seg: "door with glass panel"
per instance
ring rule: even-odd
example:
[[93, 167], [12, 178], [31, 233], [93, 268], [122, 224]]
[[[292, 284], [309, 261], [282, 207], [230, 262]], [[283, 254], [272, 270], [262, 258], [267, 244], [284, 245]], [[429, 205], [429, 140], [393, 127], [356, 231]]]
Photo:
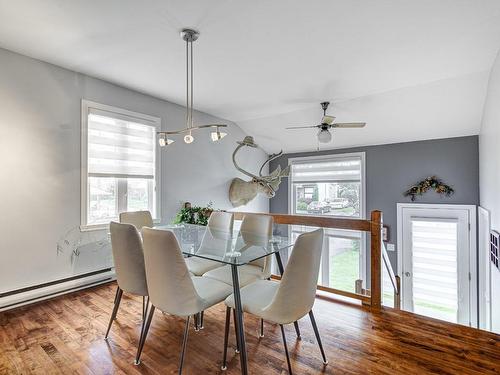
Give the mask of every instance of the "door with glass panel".
[[475, 220], [475, 208], [449, 205], [406, 205], [398, 208], [398, 215], [400, 230], [400, 241], [399, 262], [402, 285], [402, 308], [408, 311], [438, 319], [471, 326], [475, 313], [475, 302], [472, 282], [475, 272], [471, 259], [471, 246], [473, 234], [470, 230], [472, 220]]

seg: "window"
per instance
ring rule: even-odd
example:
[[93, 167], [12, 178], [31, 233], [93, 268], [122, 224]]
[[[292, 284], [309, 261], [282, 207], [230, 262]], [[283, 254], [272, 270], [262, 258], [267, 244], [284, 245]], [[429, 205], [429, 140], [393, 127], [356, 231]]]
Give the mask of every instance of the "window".
[[291, 159], [291, 176], [290, 180], [291, 204], [291, 212], [296, 214], [322, 215], [364, 218], [364, 152], [354, 154], [343, 154], [319, 158], [315, 157]]
[[82, 227], [101, 226], [117, 219], [120, 212], [127, 211], [150, 210], [154, 218], [158, 216], [158, 208], [159, 204], [156, 192], [158, 190], [159, 162], [156, 145], [156, 132], [160, 127], [161, 119], [83, 100], [82, 106]]
[[[294, 158], [289, 160], [291, 168], [289, 183], [289, 214], [339, 217], [364, 218], [364, 153], [353, 153], [314, 157]], [[364, 232], [345, 230], [330, 229], [325, 229], [325, 234], [320, 271], [317, 284], [337, 289], [355, 293], [357, 280], [362, 280], [365, 286], [366, 266], [366, 244]], [[311, 227], [293, 226], [290, 235], [294, 237], [311, 230]]]

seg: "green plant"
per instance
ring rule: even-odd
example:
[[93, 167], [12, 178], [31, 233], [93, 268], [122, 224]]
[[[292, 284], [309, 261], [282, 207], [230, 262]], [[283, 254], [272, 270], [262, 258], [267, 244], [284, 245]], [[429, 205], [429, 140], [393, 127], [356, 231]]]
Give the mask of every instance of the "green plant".
[[206, 207], [196, 206], [192, 206], [189, 204], [184, 204], [184, 207], [180, 209], [172, 223], [177, 224], [183, 223], [201, 225], [205, 226], [208, 224], [208, 220], [213, 210], [212, 205], [214, 204], [210, 201]]
[[306, 202], [302, 201], [297, 201], [296, 208], [296, 210], [301, 211], [306, 211], [308, 206], [308, 204]]

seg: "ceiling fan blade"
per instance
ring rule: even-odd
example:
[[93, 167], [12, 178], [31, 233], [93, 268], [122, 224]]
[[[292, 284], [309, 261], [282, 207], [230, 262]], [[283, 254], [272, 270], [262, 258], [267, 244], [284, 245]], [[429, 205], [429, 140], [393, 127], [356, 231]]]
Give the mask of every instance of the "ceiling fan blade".
[[353, 123], [335, 123], [331, 125], [335, 128], [361, 128], [365, 126], [367, 124], [363, 122], [355, 122]]
[[332, 116], [327, 115], [323, 116], [321, 123], [324, 124], [332, 125], [335, 119], [335, 117], [333, 116]]
[[311, 128], [315, 128], [319, 127], [315, 125], [313, 126], [306, 126], [292, 127], [288, 127], [285, 129], [300, 129]]

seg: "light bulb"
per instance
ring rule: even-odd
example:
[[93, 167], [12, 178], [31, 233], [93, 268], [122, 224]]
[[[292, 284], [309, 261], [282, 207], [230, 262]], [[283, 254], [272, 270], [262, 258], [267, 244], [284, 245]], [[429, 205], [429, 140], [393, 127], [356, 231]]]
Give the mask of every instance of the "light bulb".
[[175, 140], [170, 139], [165, 136], [161, 136], [158, 141], [160, 146], [160, 147], [164, 147], [169, 145], [175, 142], [173, 141]]
[[211, 133], [211, 140], [214, 142], [218, 141], [225, 137], [227, 134], [228, 133], [221, 132], [217, 130], [218, 131], [212, 132]]
[[192, 143], [194, 141], [194, 137], [190, 134], [186, 134], [184, 138], [184, 142], [188, 144]]
[[321, 143], [328, 143], [331, 141], [332, 137], [331, 133], [326, 129], [323, 129], [319, 131], [317, 135], [318, 141]]

